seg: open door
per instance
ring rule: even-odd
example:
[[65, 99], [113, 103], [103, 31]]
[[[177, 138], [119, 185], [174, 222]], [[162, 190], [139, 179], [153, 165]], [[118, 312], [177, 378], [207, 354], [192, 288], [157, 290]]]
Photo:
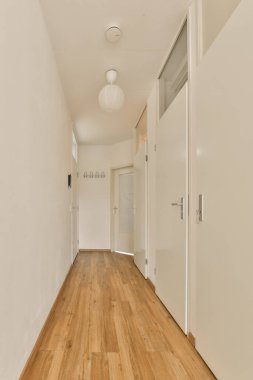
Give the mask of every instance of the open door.
[[117, 169], [113, 171], [113, 198], [112, 202], [113, 232], [113, 250], [117, 252], [133, 254], [133, 227], [134, 223], [133, 208], [134, 197], [133, 195], [134, 191], [133, 184], [133, 170], [132, 166], [127, 168]]
[[71, 188], [71, 247], [72, 261], [74, 261], [79, 250], [79, 239], [78, 234], [79, 228], [78, 224], [79, 220], [78, 187], [78, 169], [77, 165], [78, 153], [78, 148], [76, 140], [74, 134], [72, 136], [72, 150], [71, 175], [71, 179], [69, 185]]

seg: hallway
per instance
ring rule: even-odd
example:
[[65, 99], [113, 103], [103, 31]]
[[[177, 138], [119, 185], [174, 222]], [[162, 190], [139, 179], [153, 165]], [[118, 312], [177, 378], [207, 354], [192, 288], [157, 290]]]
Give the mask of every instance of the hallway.
[[253, 132], [253, 49], [253, 0], [0, 0], [0, 88], [0, 153], [1, 175], [0, 236], [1, 267], [0, 272], [0, 380], [139, 380], [209, 380], [253, 380], [253, 251], [252, 228], [253, 202], [252, 150]]
[[132, 257], [108, 252], [85, 252], [78, 255], [67, 278], [44, 330], [41, 335], [21, 380], [54, 380], [58, 379], [71, 380], [105, 379], [114, 380], [148, 379], [167, 380], [210, 380], [214, 378], [206, 366], [160, 302], [133, 263]]

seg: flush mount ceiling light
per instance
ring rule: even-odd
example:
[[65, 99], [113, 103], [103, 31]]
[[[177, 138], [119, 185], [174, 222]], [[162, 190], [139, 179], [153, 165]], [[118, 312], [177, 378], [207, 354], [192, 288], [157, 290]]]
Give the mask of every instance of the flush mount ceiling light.
[[111, 112], [119, 110], [123, 105], [125, 97], [123, 92], [122, 90], [118, 85], [114, 84], [117, 78], [117, 71], [112, 69], [106, 72], [106, 78], [108, 82], [108, 84], [100, 91], [98, 99], [100, 107], [105, 111], [107, 112]]
[[109, 42], [114, 43], [119, 41], [121, 37], [122, 33], [119, 27], [115, 26], [112, 26], [108, 28], [105, 33], [106, 38]]

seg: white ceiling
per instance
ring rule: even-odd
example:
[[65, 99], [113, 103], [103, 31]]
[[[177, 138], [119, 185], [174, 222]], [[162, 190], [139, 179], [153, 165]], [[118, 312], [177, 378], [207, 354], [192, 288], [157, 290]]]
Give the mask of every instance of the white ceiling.
[[[70, 109], [72, 117], [75, 122], [78, 139], [80, 144], [112, 144], [132, 137], [132, 129], [136, 124], [145, 105], [154, 80], [158, 73], [186, 13], [190, 0], [41, 0], [42, 7], [48, 27], [66, 96]], [[126, 96], [125, 105], [120, 111], [110, 114], [101, 111], [98, 105], [98, 94], [100, 90], [106, 83], [105, 72], [112, 68], [118, 71], [118, 77], [117, 84], [121, 86]], [[123, 34], [122, 39], [117, 43], [113, 44], [105, 40], [105, 30], [112, 25], [120, 26]]]

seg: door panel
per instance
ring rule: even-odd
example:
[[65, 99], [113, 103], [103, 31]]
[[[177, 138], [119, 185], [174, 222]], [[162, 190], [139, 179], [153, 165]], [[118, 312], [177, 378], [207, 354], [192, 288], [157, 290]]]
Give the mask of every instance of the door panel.
[[133, 168], [122, 168], [114, 171], [114, 200], [113, 205], [114, 227], [114, 250], [120, 252], [133, 253], [133, 227], [134, 219], [133, 211], [134, 201], [133, 172]]
[[146, 145], [147, 144], [143, 143], [136, 154], [134, 158], [134, 207], [135, 211], [134, 224], [134, 261], [136, 265], [145, 278], [147, 277], [146, 268], [146, 206], [147, 177], [146, 162]]
[[[187, 276], [187, 195], [187, 97], [187, 83], [181, 90], [173, 102], [164, 114], [159, 123], [157, 131], [157, 217], [156, 261], [157, 263], [156, 282], [156, 293], [182, 329], [187, 332], [187, 320], [186, 316], [187, 312], [186, 302], [187, 296], [186, 292]], [[184, 204], [184, 210], [180, 205], [182, 197]], [[183, 210], [183, 219], [180, 217]]]
[[239, 6], [202, 61], [197, 72], [197, 196], [202, 193], [204, 197], [204, 219], [197, 227], [197, 262], [196, 347], [215, 374], [221, 380], [253, 380], [253, 282], [252, 278], [253, 258], [252, 220], [253, 210], [253, 178], [252, 173], [253, 151], [253, 114], [252, 110], [253, 90], [253, 26], [252, 22], [253, 4], [251, 0], [244, 0]]

